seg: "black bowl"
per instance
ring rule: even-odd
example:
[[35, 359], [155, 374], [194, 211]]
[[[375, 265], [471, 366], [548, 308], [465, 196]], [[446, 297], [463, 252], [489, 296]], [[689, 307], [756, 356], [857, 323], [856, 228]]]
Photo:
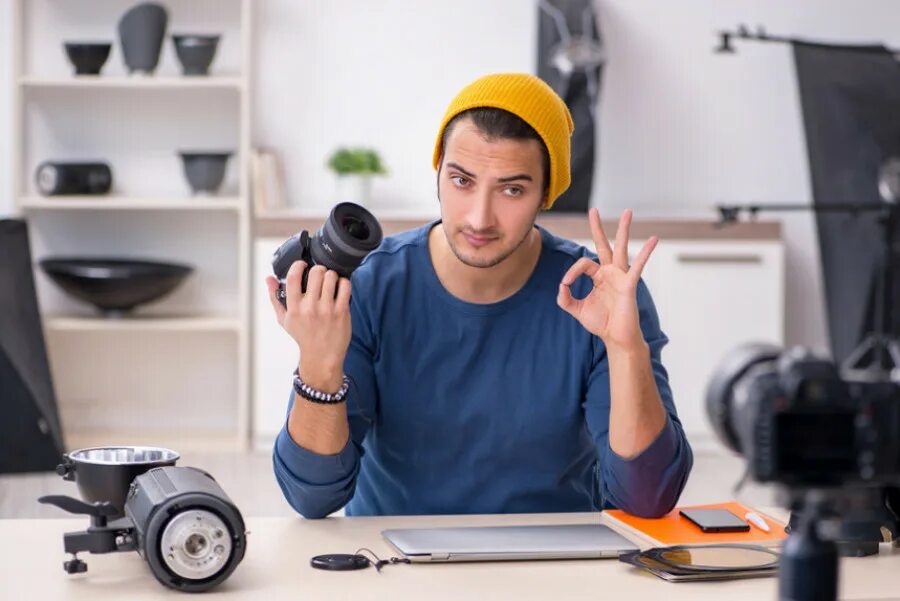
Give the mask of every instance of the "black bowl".
[[195, 194], [215, 194], [221, 185], [224, 178], [227, 161], [232, 153], [228, 152], [178, 152], [183, 162], [185, 176]]
[[64, 45], [66, 53], [70, 61], [74, 65], [76, 75], [98, 75], [109, 56], [111, 48], [111, 43], [84, 43], [66, 42]]
[[43, 270], [60, 288], [73, 297], [93, 305], [104, 314], [111, 316], [127, 313], [139, 305], [158, 300], [173, 291], [194, 268], [178, 264], [126, 259], [58, 257], [41, 260], [40, 265]]
[[182, 66], [184, 75], [207, 75], [210, 66], [215, 56], [220, 35], [191, 35], [185, 34], [172, 36], [178, 58]]

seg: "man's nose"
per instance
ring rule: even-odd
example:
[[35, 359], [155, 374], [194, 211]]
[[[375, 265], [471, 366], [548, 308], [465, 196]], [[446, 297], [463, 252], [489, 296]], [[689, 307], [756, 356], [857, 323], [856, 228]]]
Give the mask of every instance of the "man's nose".
[[491, 229], [494, 225], [494, 220], [491, 194], [489, 189], [483, 189], [476, 194], [471, 205], [467, 215], [469, 224], [474, 231], [479, 232]]

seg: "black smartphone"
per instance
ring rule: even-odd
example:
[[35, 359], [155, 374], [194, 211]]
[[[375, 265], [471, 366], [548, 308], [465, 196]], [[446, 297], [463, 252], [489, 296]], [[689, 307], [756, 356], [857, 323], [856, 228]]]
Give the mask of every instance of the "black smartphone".
[[750, 526], [747, 522], [728, 510], [724, 509], [687, 509], [678, 511], [684, 517], [700, 528], [704, 532], [714, 533], [725, 532], [746, 532], [750, 530]]

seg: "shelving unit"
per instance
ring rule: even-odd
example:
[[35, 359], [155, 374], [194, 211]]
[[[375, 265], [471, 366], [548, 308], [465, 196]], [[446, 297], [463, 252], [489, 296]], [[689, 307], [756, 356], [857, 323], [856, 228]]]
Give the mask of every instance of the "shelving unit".
[[146, 89], [217, 89], [222, 88], [240, 91], [243, 85], [243, 80], [238, 77], [217, 77], [213, 76], [203, 77], [152, 77], [142, 78], [120, 77], [106, 77], [102, 76], [82, 76], [66, 78], [21, 77], [18, 81], [20, 86], [26, 88], [77, 88], [94, 89], [113, 88]]
[[[219, 0], [163, 1], [170, 15], [160, 63], [155, 75], [131, 77], [124, 72], [116, 26], [119, 17], [136, 3], [87, 0], [74, 4], [46, 0], [14, 0], [13, 182], [16, 208], [29, 222], [37, 288], [66, 443], [70, 448], [102, 444], [154, 444], [182, 450], [246, 450], [249, 439], [250, 222], [251, 208], [249, 183], [252, 23], [252, 0]], [[107, 319], [61, 292], [42, 272], [36, 262], [50, 255], [134, 257], [189, 263], [196, 269], [174, 293], [126, 318]], [[99, 160], [109, 161], [114, 173], [114, 191], [104, 196], [39, 196], [33, 184], [33, 172], [42, 160]], [[192, 196], [184, 178], [178, 150], [233, 150], [220, 196]], [[182, 77], [172, 46], [171, 33], [220, 33], [222, 38], [210, 76]], [[109, 40], [114, 48], [100, 76], [75, 76], [61, 47], [67, 40]]]
[[115, 319], [50, 315], [45, 315], [43, 319], [45, 328], [52, 331], [86, 331], [127, 332], [148, 331], [171, 332], [231, 331], [238, 332], [243, 328], [240, 320], [226, 316], [221, 317], [211, 316], [166, 316], [138, 317], [126, 319]]
[[187, 198], [143, 198], [116, 196], [89, 197], [60, 195], [51, 197], [34, 197], [28, 196], [19, 198], [19, 207], [23, 209], [36, 210], [44, 209], [63, 210], [69, 209], [120, 210], [155, 210], [159, 209], [200, 211], [207, 210], [222, 211], [240, 211], [243, 207], [244, 199], [239, 196], [233, 197]]

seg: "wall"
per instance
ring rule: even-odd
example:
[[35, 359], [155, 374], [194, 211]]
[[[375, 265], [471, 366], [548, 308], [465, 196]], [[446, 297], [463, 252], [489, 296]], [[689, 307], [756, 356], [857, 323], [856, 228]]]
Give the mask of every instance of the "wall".
[[[791, 51], [786, 45], [738, 44], [738, 55], [713, 55], [717, 29], [762, 24], [772, 33], [855, 41], [883, 40], [900, 46], [900, 33], [895, 28], [900, 7], [892, 0], [868, 0], [851, 4], [843, 0], [680, 0], [598, 0], [598, 7], [610, 61], [604, 75], [599, 136], [599, 176], [592, 201], [611, 219], [630, 206], [641, 216], [715, 216], [711, 208], [716, 203], [809, 201], [811, 192]], [[435, 212], [430, 152], [437, 124], [452, 95], [469, 80], [491, 70], [534, 70], [536, 3], [514, 0], [415, 3], [393, 0], [375, 4], [343, 0], [327, 2], [264, 1], [259, 6], [256, 108], [256, 142], [280, 148], [286, 161], [289, 197], [297, 206], [324, 208], [333, 200], [333, 179], [323, 166], [329, 151], [341, 144], [371, 144], [381, 150], [392, 173], [376, 183], [375, 194], [382, 206], [414, 207]], [[783, 217], [787, 242], [787, 342], [827, 346], [815, 231], [810, 214], [788, 214]]]
[[[895, 28], [900, 9], [893, 0], [868, 0], [851, 3], [841, 0], [683, 0], [675, 4], [658, 0], [600, 0], [598, 4], [609, 55], [602, 93], [598, 180], [593, 201], [611, 218], [630, 206], [640, 215], [711, 215], [710, 206], [719, 202], [777, 202], [810, 200], [810, 188], [801, 120], [790, 51], [786, 46], [738, 43], [738, 55], [713, 55], [714, 31], [741, 23], [765, 25], [770, 32], [830, 39], [885, 42], [900, 47], [900, 32]], [[375, 195], [384, 206], [412, 207], [435, 212], [430, 154], [437, 123], [454, 91], [481, 73], [500, 70], [534, 70], [536, 3], [519, 0], [434, 2], [333, 0], [329, 1], [261, 0], [257, 6], [258, 47], [256, 53], [255, 142], [280, 148], [286, 161], [289, 199], [297, 205], [322, 209], [333, 200], [333, 180], [323, 165], [331, 149], [342, 144], [374, 145], [382, 151], [391, 174], [376, 182]], [[788, 247], [787, 338], [790, 343], [826, 345], [815, 235], [810, 215], [784, 215]], [[0, 119], [11, 120], [10, 2], [0, 2]], [[10, 211], [9, 136], [0, 136], [0, 215]]]
[[[0, 131], [9, 132], [11, 128], [13, 91], [12, 70], [12, 3], [8, 1], [0, 1], [0, 125]], [[11, 170], [12, 158], [11, 153], [11, 135], [0, 135], [0, 219], [11, 214], [13, 209]]]
[[466, 83], [489, 71], [533, 71], [535, 49], [536, 12], [523, 0], [459, 0], [452, 3], [412, 2], [408, 0], [303, 2], [288, 0], [267, 0], [258, 5], [255, 119], [257, 143], [280, 149], [286, 166], [287, 191], [290, 202], [301, 207], [327, 209], [335, 199], [334, 176], [324, 167], [329, 153], [340, 145], [368, 145], [380, 150], [391, 176], [376, 181], [374, 194], [385, 207], [419, 207], [436, 214], [435, 184], [430, 162], [436, 127], [451, 97]]
[[[809, 172], [792, 53], [787, 45], [737, 42], [738, 54], [723, 55], [710, 52], [718, 41], [712, 32], [745, 23], [752, 27], [762, 23], [769, 33], [853, 42], [884, 42], [895, 47], [900, 45], [900, 35], [895, 26], [900, 13], [900, 4], [889, 0], [869, 0], [851, 3], [840, 0], [799, 0], [785, 3], [777, 0], [684, 0], [674, 3], [645, 0], [602, 0], [599, 5], [611, 59], [604, 87], [600, 144], [600, 185], [594, 200], [610, 214], [630, 206], [640, 213], [711, 215], [710, 204], [725, 203], [811, 202]], [[782, 218], [788, 247], [786, 293], [787, 343], [827, 346], [816, 235], [811, 214], [765, 215]]]

